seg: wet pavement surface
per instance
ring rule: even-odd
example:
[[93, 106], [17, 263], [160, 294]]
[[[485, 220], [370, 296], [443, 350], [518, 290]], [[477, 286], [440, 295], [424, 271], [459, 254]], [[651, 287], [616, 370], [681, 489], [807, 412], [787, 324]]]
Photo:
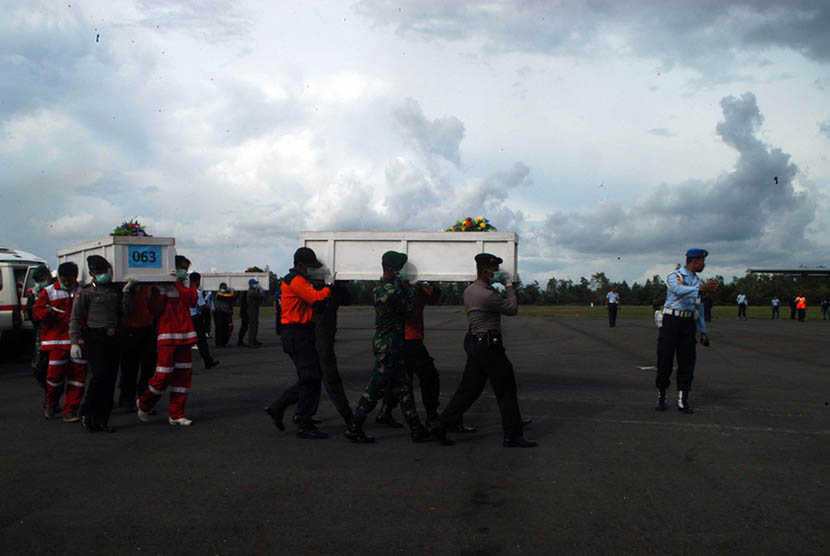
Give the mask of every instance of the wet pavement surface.
[[[88, 434], [78, 425], [43, 419], [40, 391], [25, 360], [0, 364], [0, 489], [0, 552], [11, 554], [647, 554], [827, 554], [830, 550], [830, 373], [827, 354], [830, 321], [715, 320], [710, 329], [712, 348], [700, 347], [692, 396], [695, 415], [683, 415], [673, 408], [655, 413], [654, 366], [657, 330], [651, 321], [621, 319], [613, 330], [601, 319], [521, 317], [505, 318], [505, 345], [516, 370], [522, 414], [535, 420], [525, 434], [541, 444], [535, 449], [504, 449], [498, 407], [489, 386], [464, 419], [480, 429], [473, 435], [452, 435], [457, 445], [411, 444], [407, 430], [383, 428], [370, 417], [365, 430], [377, 438], [376, 445], [355, 445], [343, 438], [343, 423], [323, 392], [319, 415], [329, 440], [300, 440], [291, 424], [283, 434], [261, 410], [295, 379], [295, 371], [274, 333], [273, 317], [260, 320], [261, 349], [211, 348], [221, 364], [207, 372], [195, 350], [193, 387], [186, 409], [192, 428], [168, 426], [165, 395], [148, 425], [119, 409], [112, 416], [116, 434]], [[426, 343], [441, 374], [442, 406], [446, 405], [461, 377], [466, 317], [456, 308], [427, 308]], [[373, 312], [342, 309], [337, 344], [338, 360], [349, 400], [354, 404], [370, 377]]]

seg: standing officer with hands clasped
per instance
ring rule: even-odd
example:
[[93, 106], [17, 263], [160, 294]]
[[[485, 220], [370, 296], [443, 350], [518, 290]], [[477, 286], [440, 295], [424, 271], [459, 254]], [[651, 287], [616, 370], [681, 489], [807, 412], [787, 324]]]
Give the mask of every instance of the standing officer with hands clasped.
[[[482, 253], [475, 257], [478, 278], [463, 292], [463, 299], [469, 322], [469, 328], [464, 340], [464, 348], [467, 355], [467, 360], [459, 386], [440, 418], [441, 427], [433, 431], [440, 439], [445, 440], [445, 430], [456, 427], [463, 415], [480, 396], [488, 378], [493, 386], [501, 413], [505, 447], [536, 447], [538, 442], [525, 439], [523, 435], [523, 423], [518, 404], [517, 389], [513, 367], [505, 352], [501, 334], [500, 318], [502, 314], [512, 316], [518, 312], [517, 294], [507, 273], [499, 272], [499, 266], [504, 260], [492, 254]], [[490, 284], [501, 281], [508, 282], [505, 299]]]
[[708, 251], [696, 248], [687, 250], [685, 266], [671, 273], [667, 278], [667, 297], [662, 311], [663, 317], [658, 337], [656, 386], [659, 392], [656, 411], [665, 411], [667, 407], [666, 400], [666, 391], [669, 387], [675, 354], [677, 355], [678, 411], [692, 415], [693, 411], [689, 404], [688, 396], [693, 378], [696, 354], [696, 333], [700, 333], [700, 342], [705, 346], [709, 346], [709, 339], [700, 301], [700, 293], [717, 291], [718, 283], [711, 279], [703, 284], [697, 274], [703, 270]]

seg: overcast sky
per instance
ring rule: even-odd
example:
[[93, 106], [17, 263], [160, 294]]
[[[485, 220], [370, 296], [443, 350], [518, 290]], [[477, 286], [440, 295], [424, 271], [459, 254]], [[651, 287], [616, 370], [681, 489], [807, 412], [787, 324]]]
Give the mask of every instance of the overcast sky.
[[137, 216], [153, 235], [172, 236], [197, 269], [238, 271], [255, 264], [286, 272], [300, 230], [441, 230], [463, 216], [486, 216], [501, 230], [519, 232], [520, 272], [524, 280], [587, 276], [602, 270], [613, 280], [638, 280], [670, 271], [689, 247], [706, 247], [711, 253], [705, 274], [741, 275], [748, 266], [830, 264], [830, 3], [811, 1], [491, 1], [433, 1], [291, 2], [206, 0], [202, 2], [50, 0], [4, 0], [0, 29], [0, 244], [37, 253], [53, 263], [57, 247], [104, 236], [124, 219]]

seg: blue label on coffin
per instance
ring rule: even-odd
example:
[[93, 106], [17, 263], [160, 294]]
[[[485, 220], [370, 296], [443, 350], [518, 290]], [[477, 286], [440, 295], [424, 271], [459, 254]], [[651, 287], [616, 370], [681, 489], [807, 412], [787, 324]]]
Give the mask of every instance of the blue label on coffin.
[[128, 268], [162, 268], [162, 246], [156, 245], [130, 245], [128, 253], [129, 257]]

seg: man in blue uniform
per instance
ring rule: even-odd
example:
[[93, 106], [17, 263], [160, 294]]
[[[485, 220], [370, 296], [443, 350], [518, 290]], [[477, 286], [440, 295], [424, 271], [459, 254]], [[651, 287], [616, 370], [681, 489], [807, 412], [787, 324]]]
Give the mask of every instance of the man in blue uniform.
[[667, 296], [662, 310], [663, 318], [658, 337], [657, 367], [656, 386], [659, 392], [656, 411], [665, 411], [667, 407], [666, 400], [666, 391], [670, 384], [670, 379], [676, 354], [678, 366], [677, 373], [678, 398], [677, 405], [679, 411], [686, 414], [693, 413], [688, 397], [693, 377], [696, 354], [696, 333], [700, 334], [700, 342], [705, 346], [710, 345], [700, 300], [701, 293], [713, 292], [718, 289], [718, 283], [711, 279], [703, 284], [697, 274], [705, 268], [705, 259], [709, 252], [704, 249], [689, 249], [686, 254], [686, 265], [667, 276]]

